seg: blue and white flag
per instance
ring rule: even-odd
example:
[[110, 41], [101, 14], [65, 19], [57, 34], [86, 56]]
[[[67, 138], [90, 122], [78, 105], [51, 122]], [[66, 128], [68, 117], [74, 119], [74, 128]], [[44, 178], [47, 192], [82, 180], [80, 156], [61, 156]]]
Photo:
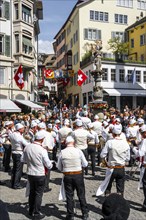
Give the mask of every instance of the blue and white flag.
[[133, 71], [132, 70], [131, 80], [134, 85], [136, 82], [136, 72], [135, 67]]

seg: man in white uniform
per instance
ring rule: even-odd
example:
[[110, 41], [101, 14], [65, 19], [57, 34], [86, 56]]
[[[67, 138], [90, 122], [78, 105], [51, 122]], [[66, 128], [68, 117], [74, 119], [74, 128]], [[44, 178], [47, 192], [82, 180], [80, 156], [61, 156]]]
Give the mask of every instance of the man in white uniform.
[[113, 139], [107, 141], [101, 153], [101, 158], [107, 158], [107, 167], [113, 171], [107, 187], [105, 193], [107, 195], [111, 193], [112, 184], [115, 178], [116, 182], [117, 193], [121, 194], [123, 197], [124, 192], [124, 188], [125, 170], [125, 162], [130, 160], [130, 148], [126, 140], [120, 138], [120, 135], [122, 131], [121, 128], [121, 126], [117, 125], [115, 125], [112, 131], [113, 131]]
[[65, 141], [67, 137], [69, 134], [70, 132], [71, 134], [72, 130], [69, 126], [70, 124], [68, 119], [65, 119], [64, 124], [64, 126], [63, 127], [59, 129], [58, 134], [58, 138], [61, 145], [61, 150], [63, 150], [66, 146]]
[[88, 210], [86, 201], [85, 196], [85, 188], [83, 175], [82, 171], [82, 167], [86, 167], [88, 164], [87, 160], [85, 159], [84, 155], [80, 149], [76, 148], [75, 149], [74, 140], [72, 136], [68, 136], [66, 140], [67, 145], [65, 149], [60, 152], [58, 160], [58, 164], [57, 166], [59, 170], [63, 172], [64, 176], [64, 181], [65, 191], [67, 202], [67, 213], [66, 220], [74, 220], [74, 200], [73, 198], [74, 194], [74, 190], [76, 190], [80, 202], [81, 210], [83, 215], [82, 220], [87, 220], [88, 218]]
[[46, 177], [45, 176], [45, 168], [50, 169], [52, 168], [52, 164], [48, 157], [47, 150], [43, 148], [42, 144], [45, 137], [45, 133], [42, 131], [38, 131], [35, 136], [35, 141], [27, 146], [24, 150], [24, 152], [21, 159], [24, 163], [27, 163], [27, 172], [28, 178], [30, 185], [29, 204], [29, 215], [35, 217], [35, 219], [41, 219], [45, 217], [45, 215], [40, 212], [41, 210], [41, 205], [43, 193], [44, 192], [45, 182]]

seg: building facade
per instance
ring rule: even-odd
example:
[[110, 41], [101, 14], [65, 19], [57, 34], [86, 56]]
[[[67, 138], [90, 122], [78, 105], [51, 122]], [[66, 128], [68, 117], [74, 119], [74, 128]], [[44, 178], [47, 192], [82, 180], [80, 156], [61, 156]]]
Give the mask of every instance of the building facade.
[[[39, 19], [43, 19], [42, 9], [42, 2], [38, 0], [33, 1], [31, 0], [2, 0], [0, 3], [0, 100], [1, 98], [16, 100], [14, 99], [30, 100], [34, 101], [34, 87], [37, 83], [37, 70], [38, 62], [37, 64], [38, 42], [38, 36], [40, 32], [39, 25]], [[23, 69], [24, 83], [24, 87], [21, 91], [17, 86], [14, 80], [14, 76], [20, 64], [22, 65]]]
[[[113, 52], [109, 49], [108, 40], [118, 36], [122, 40], [124, 40], [125, 33], [125, 29], [129, 26], [141, 16], [146, 13], [146, 1], [142, 0], [124, 0], [126, 1], [116, 0], [110, 1], [110, 5], [108, 0], [98, 0], [100, 1], [93, 0], [87, 1], [78, 1], [72, 10], [70, 14], [62, 27], [59, 31], [54, 38], [57, 42], [63, 30], [65, 33], [64, 42], [65, 54], [67, 54], [69, 50], [72, 55], [72, 68], [75, 73], [74, 78], [70, 78], [70, 84], [66, 87], [66, 91], [67, 97], [72, 95], [72, 103], [76, 105], [79, 101], [80, 104], [82, 101], [82, 89], [77, 84], [77, 72], [80, 67], [80, 63], [84, 57], [85, 53], [89, 50], [91, 44], [95, 44], [95, 40], [101, 40], [103, 47], [103, 58], [114, 58]], [[66, 68], [68, 68], [65, 62], [65, 56], [63, 61]]]

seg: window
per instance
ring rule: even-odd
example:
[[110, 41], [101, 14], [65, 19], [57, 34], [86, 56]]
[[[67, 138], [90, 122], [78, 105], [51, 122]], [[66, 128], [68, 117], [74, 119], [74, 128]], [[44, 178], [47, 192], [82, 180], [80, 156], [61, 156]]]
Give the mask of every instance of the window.
[[125, 82], [125, 71], [122, 69], [120, 69], [119, 72], [119, 82]]
[[144, 0], [137, 0], [137, 8], [140, 9], [146, 10], [146, 1]]
[[51, 86], [51, 91], [55, 91], [55, 86]]
[[132, 82], [132, 73], [133, 71], [132, 70], [128, 70], [127, 81], [128, 82]]
[[143, 63], [145, 61], [144, 56], [145, 58], [144, 54], [141, 54], [140, 59]]
[[117, 6], [129, 7], [133, 7], [133, 0], [117, 0]]
[[3, 18], [4, 16], [4, 4], [2, 0], [0, 0], [0, 18]]
[[146, 71], [144, 71], [143, 74], [143, 82], [146, 83]]
[[19, 34], [15, 35], [15, 39], [16, 45], [15, 43], [16, 47], [16, 53], [19, 53], [19, 35], [17, 35]]
[[107, 22], [108, 22], [109, 18], [109, 14], [106, 12], [96, 11], [90, 10], [90, 20], [98, 21]]
[[142, 46], [146, 44], [146, 34], [142, 34], [144, 35], [140, 35], [140, 46]]
[[140, 71], [136, 71], [136, 82], [140, 82], [141, 80], [141, 72]]
[[111, 38], [113, 39], [114, 38], [118, 38], [122, 41], [124, 41], [124, 32], [120, 32], [116, 31], [118, 32], [111, 32]]
[[74, 64], [75, 66], [78, 62], [78, 51], [74, 56]]
[[0, 18], [4, 18], [8, 20], [10, 19], [10, 5], [9, 7], [10, 3], [8, 1], [0, 0]]
[[73, 43], [75, 44], [78, 40], [78, 31], [76, 31], [73, 36]]
[[4, 68], [0, 68], [0, 84], [4, 84], [5, 83], [4, 80]]
[[23, 46], [22, 44], [23, 48], [22, 46], [23, 50], [23, 53], [27, 54], [31, 55], [30, 54], [32, 51], [32, 46], [31, 39], [27, 37], [23, 36], [22, 41]]
[[94, 20], [94, 11], [92, 10], [90, 10], [90, 20]]
[[102, 80], [104, 81], [108, 81], [108, 69], [106, 68], [101, 69], [103, 70]]
[[4, 54], [4, 36], [2, 35], [0, 35], [0, 54]]
[[33, 22], [31, 20], [31, 9], [23, 5], [22, 6], [22, 20], [28, 23], [29, 23]]
[[134, 39], [131, 39], [131, 48], [134, 48]]
[[101, 40], [101, 30], [95, 29], [84, 29], [84, 39], [91, 40]]
[[15, 4], [15, 19], [18, 20], [19, 19], [19, 15], [18, 4]]
[[115, 69], [111, 69], [111, 81], [117, 82], [116, 81], [116, 70]]
[[115, 23], [123, 24], [127, 24], [128, 22], [128, 16], [126, 15], [119, 14], [115, 14]]

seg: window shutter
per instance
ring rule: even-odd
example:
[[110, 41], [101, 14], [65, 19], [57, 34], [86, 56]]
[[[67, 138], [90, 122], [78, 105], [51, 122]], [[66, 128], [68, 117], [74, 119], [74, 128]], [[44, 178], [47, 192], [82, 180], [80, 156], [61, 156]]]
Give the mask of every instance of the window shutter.
[[10, 57], [10, 36], [6, 35], [5, 36], [5, 55], [9, 57]]
[[88, 39], [88, 29], [84, 29], [84, 39]]
[[10, 18], [10, 3], [6, 1], [5, 4], [5, 17], [8, 21]]
[[111, 32], [111, 37], [112, 39], [115, 38], [115, 32]]
[[99, 40], [101, 40], [101, 30], [97, 30], [96, 34], [97, 36], [95, 37]]

